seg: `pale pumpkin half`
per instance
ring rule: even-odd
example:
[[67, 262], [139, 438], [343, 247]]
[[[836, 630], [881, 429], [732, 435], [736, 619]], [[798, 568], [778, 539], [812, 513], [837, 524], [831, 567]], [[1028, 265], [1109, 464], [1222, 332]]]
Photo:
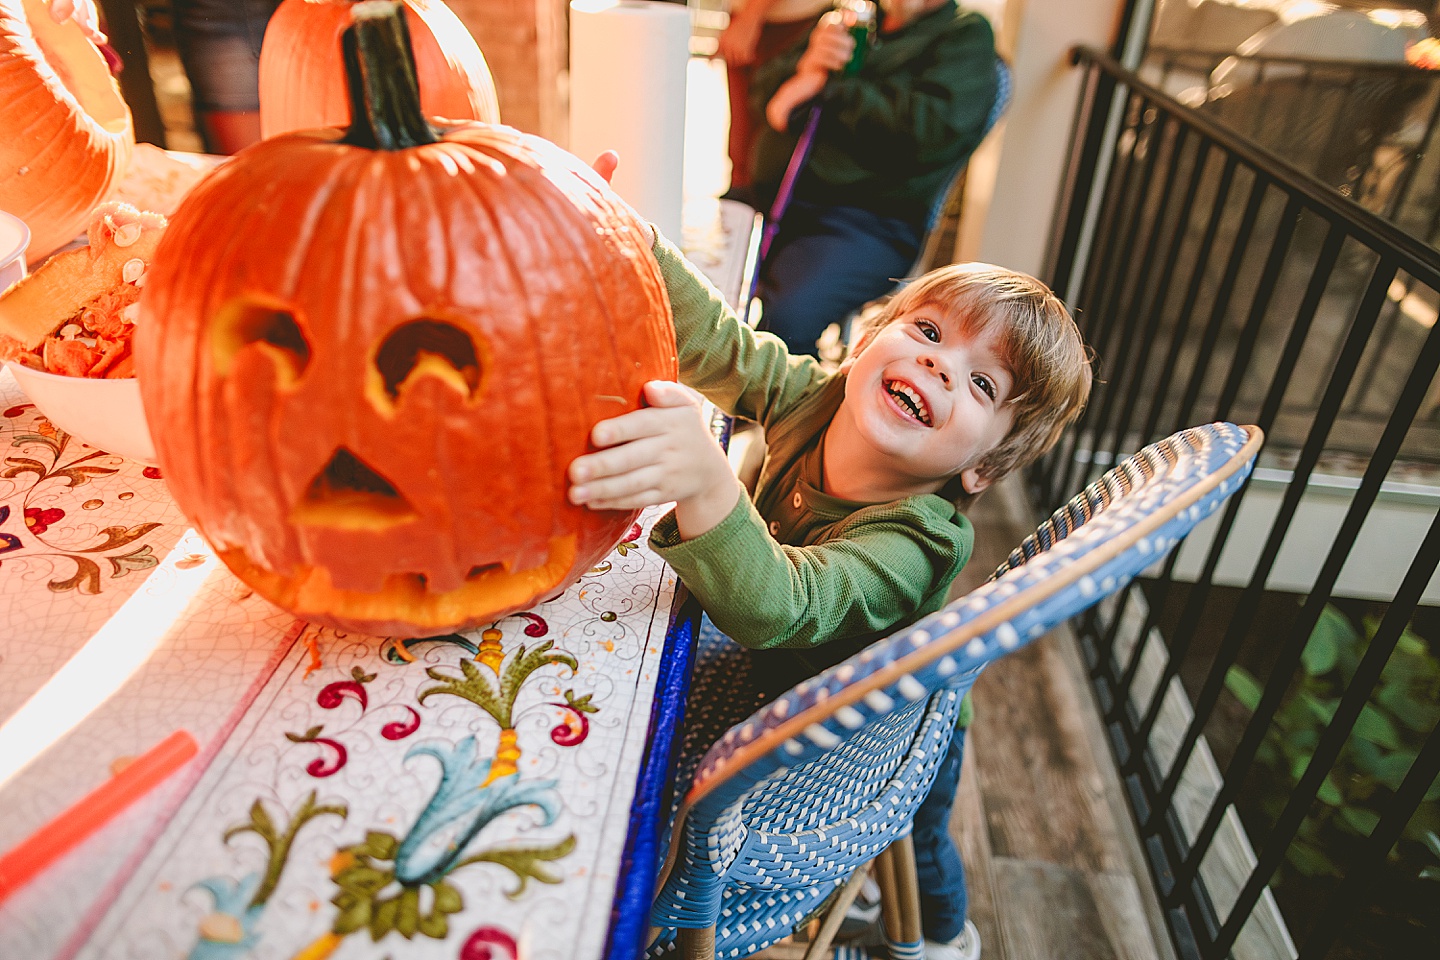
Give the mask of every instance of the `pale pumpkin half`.
[[127, 167], [134, 143], [131, 115], [103, 58], [72, 20], [57, 25], [41, 0], [0, 0], [0, 131], [0, 208], [25, 220], [33, 234], [27, 257], [33, 265], [79, 235], [85, 229], [91, 209], [103, 199]]

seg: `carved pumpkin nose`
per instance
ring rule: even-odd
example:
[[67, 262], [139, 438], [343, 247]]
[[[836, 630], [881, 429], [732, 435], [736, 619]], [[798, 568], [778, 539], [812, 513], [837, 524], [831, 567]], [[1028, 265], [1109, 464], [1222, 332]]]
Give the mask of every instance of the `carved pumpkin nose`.
[[343, 446], [336, 449], [330, 459], [311, 481], [303, 498], [292, 511], [292, 522], [350, 530], [380, 530], [416, 519], [419, 514], [401, 492], [369, 464]]

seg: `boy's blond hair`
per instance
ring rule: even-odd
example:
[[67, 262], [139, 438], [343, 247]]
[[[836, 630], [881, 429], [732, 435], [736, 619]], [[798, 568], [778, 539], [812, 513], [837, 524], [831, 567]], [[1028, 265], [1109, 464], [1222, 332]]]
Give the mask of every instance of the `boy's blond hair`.
[[[1077, 418], [1088, 398], [1091, 384], [1090, 361], [1076, 324], [1062, 302], [1045, 284], [1028, 275], [986, 263], [962, 263], [936, 269], [909, 283], [891, 298], [864, 329], [853, 351], [859, 353], [879, 329], [919, 306], [932, 305], [959, 319], [963, 332], [973, 337], [1000, 323], [1000, 351], [1013, 376], [1013, 395], [1006, 401], [1015, 414], [1006, 438], [983, 456], [976, 468], [991, 483], [1034, 461], [1052, 447], [1066, 427]], [[962, 503], [971, 499], [955, 478], [941, 494]]]

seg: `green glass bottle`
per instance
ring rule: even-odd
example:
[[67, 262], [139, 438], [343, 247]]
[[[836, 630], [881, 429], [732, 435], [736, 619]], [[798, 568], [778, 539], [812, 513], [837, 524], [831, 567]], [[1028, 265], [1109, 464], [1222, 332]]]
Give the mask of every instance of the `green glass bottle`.
[[862, 68], [868, 51], [873, 42], [877, 26], [877, 8], [873, 0], [837, 0], [835, 9], [841, 12], [851, 34], [855, 39], [855, 47], [850, 60], [843, 71], [847, 75], [856, 74]]

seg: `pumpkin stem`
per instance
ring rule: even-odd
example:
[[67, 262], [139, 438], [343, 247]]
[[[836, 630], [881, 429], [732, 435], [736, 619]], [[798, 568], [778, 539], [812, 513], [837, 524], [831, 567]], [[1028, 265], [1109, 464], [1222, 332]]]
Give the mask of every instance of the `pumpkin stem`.
[[388, 0], [366, 0], [352, 5], [353, 24], [342, 33], [342, 51], [344, 57], [352, 120], [343, 142], [371, 149], [399, 150], [439, 141], [438, 131], [427, 122], [422, 109], [412, 47], [402, 4]]

